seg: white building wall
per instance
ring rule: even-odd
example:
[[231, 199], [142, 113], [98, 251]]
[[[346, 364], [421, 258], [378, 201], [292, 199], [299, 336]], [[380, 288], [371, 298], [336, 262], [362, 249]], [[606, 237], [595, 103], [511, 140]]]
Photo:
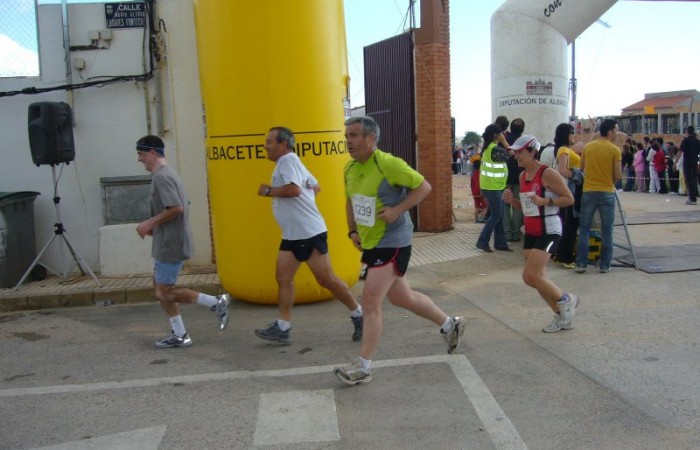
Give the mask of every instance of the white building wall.
[[[33, 166], [27, 131], [28, 104], [41, 101], [65, 101], [73, 107], [75, 119], [74, 135], [76, 151], [75, 162], [56, 167], [61, 176], [58, 184], [62, 217], [70, 241], [92, 269], [99, 272], [99, 233], [104, 224], [100, 178], [149, 174], [137, 160], [134, 141], [146, 134], [159, 134], [159, 125], [163, 124], [163, 138], [166, 143], [166, 159], [183, 177], [191, 203], [191, 219], [196, 251], [191, 263], [206, 264], [211, 262], [211, 244], [209, 228], [203, 125], [194, 29], [192, 0], [171, 0], [157, 3], [156, 20], [163, 19], [168, 31], [164, 33], [166, 46], [160, 75], [146, 83], [133, 81], [75, 90], [71, 93], [61, 90], [35, 95], [19, 95], [0, 98], [0, 191], [37, 191], [41, 193], [34, 203], [37, 252], [52, 236], [56, 219], [50, 166]], [[5, 92], [31, 87], [43, 88], [66, 84], [66, 72], [61, 5], [41, 5], [38, 12], [41, 77], [0, 78], [0, 91]], [[142, 54], [143, 29], [113, 29], [109, 49], [71, 52], [71, 59], [83, 58], [87, 67], [81, 71], [73, 70], [73, 84], [88, 80], [93, 77], [140, 74], [144, 72]], [[104, 4], [70, 4], [68, 13], [72, 46], [89, 44], [88, 30], [105, 30]], [[77, 270], [69, 253], [54, 241], [42, 260], [56, 270]], [[164, 101], [156, 104], [158, 89]]]

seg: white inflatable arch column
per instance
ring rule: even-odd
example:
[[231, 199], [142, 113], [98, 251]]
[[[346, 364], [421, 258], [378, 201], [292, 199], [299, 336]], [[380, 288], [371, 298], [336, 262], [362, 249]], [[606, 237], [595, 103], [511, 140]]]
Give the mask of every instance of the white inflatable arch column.
[[505, 115], [510, 120], [519, 117], [525, 121], [525, 133], [535, 135], [543, 144], [553, 141], [555, 128], [560, 123], [569, 121], [570, 109], [567, 46], [618, 0], [553, 0], [549, 1], [521, 0], [508, 0], [492, 15], [491, 22], [492, 111], [494, 116]]

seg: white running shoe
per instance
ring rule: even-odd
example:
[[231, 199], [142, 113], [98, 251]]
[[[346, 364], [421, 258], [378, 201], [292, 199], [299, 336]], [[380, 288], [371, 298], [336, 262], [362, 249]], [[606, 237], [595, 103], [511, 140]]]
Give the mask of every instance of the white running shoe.
[[452, 329], [450, 333], [442, 333], [444, 339], [447, 344], [448, 348], [448, 354], [452, 354], [456, 350], [459, 345], [460, 341], [460, 337], [463, 335], [466, 324], [465, 318], [457, 316], [452, 318], [453, 324]]
[[554, 317], [551, 323], [544, 327], [542, 331], [546, 333], [552, 333], [557, 332], [563, 330], [568, 330], [572, 329], [571, 323], [567, 324], [562, 324], [559, 314], [554, 314]]
[[361, 363], [358, 359], [348, 365], [341, 367], [334, 368], [334, 373], [340, 380], [349, 385], [353, 385], [361, 383], [368, 383], [372, 380], [371, 370], [364, 370]]

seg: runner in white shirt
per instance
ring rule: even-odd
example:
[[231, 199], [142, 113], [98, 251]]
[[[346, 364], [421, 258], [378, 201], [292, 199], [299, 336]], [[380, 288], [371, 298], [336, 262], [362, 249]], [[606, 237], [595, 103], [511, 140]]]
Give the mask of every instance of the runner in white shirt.
[[278, 285], [278, 297], [279, 319], [271, 323], [266, 328], [254, 330], [259, 338], [290, 345], [291, 315], [294, 298], [294, 277], [302, 262], [306, 263], [319, 284], [327, 289], [351, 311], [351, 318], [354, 328], [352, 340], [359, 341], [362, 336], [363, 319], [361, 306], [356, 301], [347, 284], [334, 274], [328, 253], [326, 224], [315, 203], [315, 196], [320, 190], [319, 184], [294, 152], [294, 135], [290, 129], [283, 127], [274, 127], [269, 130], [265, 143], [268, 159], [276, 163], [271, 184], [260, 184], [258, 191], [259, 196], [273, 197], [273, 212], [276, 220], [282, 229], [282, 237], [277, 260], [276, 277]]

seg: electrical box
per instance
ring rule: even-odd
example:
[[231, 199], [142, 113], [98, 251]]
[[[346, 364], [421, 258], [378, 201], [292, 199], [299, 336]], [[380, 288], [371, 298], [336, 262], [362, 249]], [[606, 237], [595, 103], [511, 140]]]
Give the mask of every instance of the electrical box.
[[86, 64], [85, 60], [82, 58], [74, 58], [73, 61], [73, 68], [78, 69], [76, 70], [81, 70], [85, 68]]
[[98, 30], [89, 30], [88, 33], [88, 39], [92, 41], [96, 41], [100, 39], [100, 31]]
[[101, 38], [105, 41], [109, 41], [113, 38], [111, 29], [104, 29], [100, 31]]

